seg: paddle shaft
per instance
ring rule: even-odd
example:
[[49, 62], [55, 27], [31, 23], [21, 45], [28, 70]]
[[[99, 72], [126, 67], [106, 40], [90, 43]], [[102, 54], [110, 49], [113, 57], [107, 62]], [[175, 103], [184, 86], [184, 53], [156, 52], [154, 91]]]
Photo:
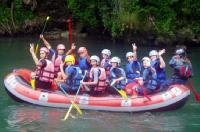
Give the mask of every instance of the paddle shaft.
[[141, 88], [143, 92], [145, 98], [146, 97], [150, 102], [151, 100], [151, 99], [148, 95], [146, 89], [143, 87], [145, 86], [143, 86], [136, 80], [135, 79], [136, 82]]
[[[119, 90], [115, 87], [116, 86], [110, 85], [112, 87], [121, 95], [123, 98], [127, 99], [129, 97], [126, 95], [126, 92], [125, 92], [121, 89], [123, 91], [123, 94], [120, 92], [120, 90]], [[124, 95], [123, 94], [124, 94]]]
[[[41, 40], [42, 39], [38, 39], [37, 44], [35, 51], [36, 55], [37, 54], [39, 46], [39, 44]], [[43, 34], [47, 25], [48, 18], [47, 20], [46, 18], [45, 23], [42, 30], [41, 34]]]
[[[66, 120], [68, 117], [70, 112], [71, 112], [73, 104], [72, 103], [68, 110], [63, 120]], [[80, 84], [76, 94], [73, 101], [75, 102], [78, 94], [79, 94], [80, 89], [82, 85]], [[83, 81], [87, 73], [86, 71], [81, 81]]]
[[200, 96], [194, 88], [190, 80], [188, 83], [191, 90], [195, 96], [196, 101], [200, 102]]

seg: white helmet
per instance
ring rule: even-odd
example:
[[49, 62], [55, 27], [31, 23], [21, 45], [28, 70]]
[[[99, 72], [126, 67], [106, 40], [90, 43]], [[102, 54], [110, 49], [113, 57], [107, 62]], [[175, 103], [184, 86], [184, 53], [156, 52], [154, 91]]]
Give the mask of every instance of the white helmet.
[[118, 63], [118, 66], [121, 62], [121, 61], [119, 57], [113, 57], [112, 59], [111, 57], [110, 63]]
[[134, 53], [132, 52], [127, 52], [126, 54], [126, 58], [131, 57], [129, 56], [134, 56]]
[[92, 60], [96, 60], [98, 64], [100, 62], [100, 58], [98, 56], [94, 55], [90, 57], [90, 62]]
[[151, 61], [149, 57], [143, 57], [142, 60], [143, 62], [145, 60], [149, 62]]
[[159, 53], [155, 50], [151, 50], [149, 53], [149, 56], [157, 56], [158, 54]]
[[108, 49], [103, 49], [101, 53], [103, 54], [107, 54], [105, 55], [109, 56], [111, 55], [111, 51]]

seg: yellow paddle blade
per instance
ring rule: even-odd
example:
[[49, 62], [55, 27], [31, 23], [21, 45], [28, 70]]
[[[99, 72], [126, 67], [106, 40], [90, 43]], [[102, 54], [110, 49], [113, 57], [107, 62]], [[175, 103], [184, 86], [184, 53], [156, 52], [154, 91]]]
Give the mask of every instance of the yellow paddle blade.
[[70, 101], [74, 107], [78, 112], [81, 116], [83, 114], [81, 110], [78, 106], [78, 105], [73, 102], [75, 101], [71, 101], [70, 99]]
[[35, 90], [35, 80], [33, 79], [31, 79], [31, 82], [30, 82], [33, 90]]
[[128, 97], [125, 91], [123, 90], [117, 90], [121, 96], [125, 99], [128, 99]]
[[73, 105], [71, 105], [66, 114], [64, 118], [63, 117], [64, 122], [69, 116], [69, 112], [70, 113], [73, 107]]
[[50, 17], [48, 15], [46, 19], [48, 21]]
[[39, 46], [39, 44], [36, 45], [35, 54], [37, 54]]

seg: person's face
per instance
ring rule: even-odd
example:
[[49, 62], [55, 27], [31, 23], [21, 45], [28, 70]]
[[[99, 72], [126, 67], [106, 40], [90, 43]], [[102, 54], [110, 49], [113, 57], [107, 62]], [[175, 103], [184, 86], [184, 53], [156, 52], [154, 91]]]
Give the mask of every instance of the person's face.
[[128, 62], [134, 61], [134, 56], [130, 56], [128, 57], [127, 58]]
[[81, 51], [81, 52], [78, 53], [81, 58], [83, 58], [87, 56], [87, 54], [86, 53]]
[[65, 50], [59, 49], [57, 50], [58, 54], [59, 55], [63, 55], [65, 52]]
[[97, 66], [97, 61], [95, 60], [91, 60], [91, 65], [93, 66]]
[[67, 66], [71, 66], [72, 64], [72, 62], [68, 61], [70, 62], [66, 62], [66, 64]]
[[143, 67], [145, 68], [150, 67], [150, 62], [146, 60], [143, 60]]
[[176, 54], [175, 57], [177, 59], [181, 59], [180, 55]]
[[108, 59], [108, 56], [107, 55], [102, 53], [103, 60], [104, 59]]
[[111, 64], [113, 68], [115, 68], [119, 65], [115, 62], [112, 62]]
[[40, 57], [41, 59], [45, 59], [47, 55], [44, 51], [41, 51], [40, 53]]
[[150, 56], [150, 59], [153, 61], [157, 59], [157, 56]]

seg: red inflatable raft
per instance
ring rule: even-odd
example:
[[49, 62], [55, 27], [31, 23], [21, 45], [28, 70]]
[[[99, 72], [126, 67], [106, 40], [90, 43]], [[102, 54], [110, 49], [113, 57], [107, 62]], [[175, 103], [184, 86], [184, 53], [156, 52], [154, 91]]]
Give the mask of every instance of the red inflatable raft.
[[[151, 100], [149, 100], [145, 97], [141, 96], [131, 96], [127, 99], [124, 99], [119, 96], [108, 95], [103, 97], [94, 97], [87, 94], [79, 95], [77, 96], [76, 103], [81, 109], [96, 110], [112, 111], [123, 112], [132, 112], [155, 111], [160, 111], [171, 110], [179, 108], [185, 104], [190, 94], [190, 90], [186, 87], [182, 85], [173, 85], [166, 91], [154, 94], [149, 96]], [[52, 107], [67, 108], [71, 105], [69, 100], [62, 92], [57, 90], [55, 91], [51, 91], [33, 90], [28, 82], [30, 81], [30, 70], [24, 69], [20, 69], [14, 71], [5, 77], [4, 82], [7, 91], [14, 99], [35, 105]], [[70, 95], [70, 98], [73, 99], [75, 95]]]

